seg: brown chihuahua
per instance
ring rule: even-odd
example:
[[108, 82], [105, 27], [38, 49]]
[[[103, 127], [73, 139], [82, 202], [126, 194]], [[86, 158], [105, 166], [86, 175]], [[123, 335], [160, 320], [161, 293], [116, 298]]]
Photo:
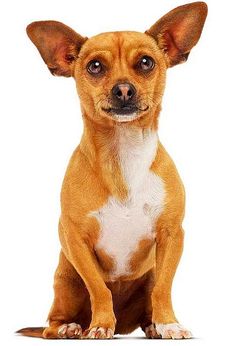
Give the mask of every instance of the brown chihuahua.
[[182, 253], [184, 234], [182, 227], [184, 212], [185, 197], [183, 185], [173, 162], [158, 139], [157, 130], [167, 68], [186, 61], [191, 49], [199, 40], [207, 13], [207, 5], [203, 2], [194, 2], [177, 8], [169, 12], [144, 33], [132, 32], [118, 32], [104, 33], [91, 38], [82, 37], [66, 25], [56, 21], [44, 21], [34, 22], [27, 27], [27, 32], [53, 75], [74, 77], [81, 102], [84, 130], [81, 141], [71, 158], [63, 183], [61, 195], [61, 215], [59, 223], [59, 235], [62, 247], [54, 283], [55, 296], [48, 318], [50, 326], [43, 328], [25, 328], [17, 331], [23, 335], [47, 338], [112, 338], [114, 334], [128, 334], [140, 326], [148, 338], [190, 338], [192, 334], [179, 323], [173, 311], [171, 299], [172, 281]]

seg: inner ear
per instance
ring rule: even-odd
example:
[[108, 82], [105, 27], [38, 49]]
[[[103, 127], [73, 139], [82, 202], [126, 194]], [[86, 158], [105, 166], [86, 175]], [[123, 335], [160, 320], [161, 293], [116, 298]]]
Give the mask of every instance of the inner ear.
[[169, 12], [154, 24], [146, 33], [152, 36], [156, 39], [159, 46], [167, 55], [169, 60], [169, 66], [173, 66], [179, 63], [186, 61], [191, 50], [195, 46], [199, 39], [202, 31], [207, 14], [207, 5], [203, 2], [195, 2], [186, 5], [180, 6]]
[[47, 65], [50, 71], [53, 75], [69, 77], [73, 75], [74, 63], [83, 44], [87, 39], [86, 37], [83, 37], [77, 33], [69, 27], [62, 23], [55, 21], [38, 21], [30, 24], [27, 28], [27, 33], [32, 42], [33, 42], [39, 51], [44, 61]]

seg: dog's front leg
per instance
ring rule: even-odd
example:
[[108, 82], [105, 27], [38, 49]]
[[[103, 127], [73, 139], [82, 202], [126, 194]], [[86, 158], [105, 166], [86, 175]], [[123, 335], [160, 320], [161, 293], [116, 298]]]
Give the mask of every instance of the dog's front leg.
[[85, 334], [87, 338], [112, 338], [115, 328], [116, 319], [113, 310], [113, 305], [111, 292], [107, 287], [103, 279], [96, 259], [92, 249], [92, 243], [83, 236], [83, 232], [78, 232], [78, 229], [72, 224], [68, 224], [63, 227], [60, 223], [59, 232], [63, 250], [67, 258], [72, 264], [82, 278], [88, 290], [90, 296], [92, 315], [91, 323]]
[[172, 305], [171, 296], [171, 292], [172, 282], [181, 256], [183, 248], [184, 233], [181, 226], [177, 228], [171, 229], [166, 228], [158, 231], [157, 237], [156, 254], [156, 282], [152, 294], [152, 305], [153, 311], [152, 320], [155, 325], [158, 336], [164, 338], [190, 338], [192, 334], [179, 324], [175, 316]]

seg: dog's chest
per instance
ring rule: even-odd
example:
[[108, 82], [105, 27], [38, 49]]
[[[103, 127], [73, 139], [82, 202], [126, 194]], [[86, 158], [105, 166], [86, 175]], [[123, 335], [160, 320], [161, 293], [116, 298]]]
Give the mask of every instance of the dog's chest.
[[154, 239], [155, 235], [153, 227], [155, 222], [162, 211], [165, 193], [162, 179], [149, 169], [155, 157], [158, 143], [157, 134], [149, 130], [145, 134], [140, 130], [130, 130], [121, 128], [118, 134], [118, 151], [121, 170], [123, 177], [128, 189], [128, 197], [125, 202], [121, 202], [112, 196], [108, 199], [107, 203], [98, 210], [92, 213], [97, 219], [100, 225], [100, 237], [96, 246], [96, 250], [101, 249], [114, 260], [115, 267], [111, 276], [114, 278], [122, 275], [126, 275], [130, 274], [129, 262], [133, 254], [138, 248], [140, 241], [144, 239]]

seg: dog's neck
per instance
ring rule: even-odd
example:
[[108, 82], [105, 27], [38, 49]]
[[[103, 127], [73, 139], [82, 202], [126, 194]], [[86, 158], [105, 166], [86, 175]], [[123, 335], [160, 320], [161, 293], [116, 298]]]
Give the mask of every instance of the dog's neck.
[[121, 123], [114, 123], [110, 126], [105, 127], [92, 121], [92, 120], [83, 113], [84, 123], [84, 131], [80, 146], [81, 149], [88, 159], [93, 169], [100, 177], [104, 182], [110, 194], [121, 200], [125, 200], [132, 190], [136, 189], [138, 185], [142, 183], [142, 177], [149, 169], [155, 157], [155, 153], [157, 149], [158, 140], [157, 133], [157, 116], [151, 121], [142, 124], [141, 121]]

